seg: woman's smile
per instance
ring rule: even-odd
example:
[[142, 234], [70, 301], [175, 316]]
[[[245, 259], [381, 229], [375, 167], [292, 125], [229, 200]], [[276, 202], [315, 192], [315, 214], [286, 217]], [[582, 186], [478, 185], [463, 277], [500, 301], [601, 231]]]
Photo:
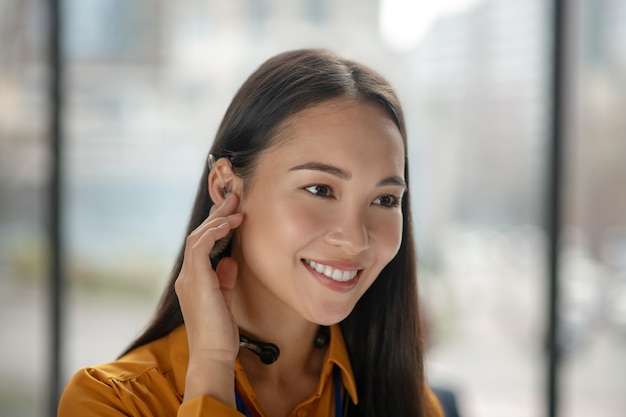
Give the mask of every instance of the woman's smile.
[[319, 262], [308, 260], [302, 260], [307, 269], [316, 280], [327, 288], [340, 293], [350, 292], [358, 284], [359, 278], [363, 269], [356, 267], [344, 266], [341, 268], [328, 265], [332, 262]]
[[359, 269], [352, 269], [344, 270], [346, 269], [335, 268], [325, 263], [320, 263], [308, 260], [303, 261], [312, 269], [319, 273], [324, 275], [327, 277], [339, 282], [346, 282], [354, 279], [359, 271]]

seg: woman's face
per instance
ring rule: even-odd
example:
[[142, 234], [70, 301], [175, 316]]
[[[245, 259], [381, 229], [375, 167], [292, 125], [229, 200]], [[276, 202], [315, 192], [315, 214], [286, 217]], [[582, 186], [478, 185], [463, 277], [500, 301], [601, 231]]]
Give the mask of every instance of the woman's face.
[[233, 254], [239, 261], [238, 293], [249, 303], [255, 303], [265, 309], [271, 306], [286, 314], [296, 313], [311, 322], [327, 325], [337, 323], [346, 317], [400, 247], [403, 216], [400, 203], [405, 190], [404, 175], [404, 149], [401, 135], [393, 121], [379, 105], [362, 101], [332, 100], [313, 107], [287, 120], [279, 131], [276, 144], [260, 156], [256, 170], [240, 205], [244, 220], [238, 231], [238, 247]]

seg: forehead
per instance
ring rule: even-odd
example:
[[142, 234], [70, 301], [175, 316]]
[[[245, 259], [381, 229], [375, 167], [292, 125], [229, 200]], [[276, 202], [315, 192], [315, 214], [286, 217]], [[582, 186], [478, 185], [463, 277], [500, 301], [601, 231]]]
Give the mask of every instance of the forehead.
[[355, 156], [370, 153], [367, 159], [371, 159], [376, 155], [371, 155], [372, 151], [378, 152], [380, 157], [389, 157], [395, 160], [403, 161], [406, 152], [404, 140], [397, 126], [391, 117], [381, 105], [371, 101], [342, 98], [325, 101], [300, 112], [290, 117], [278, 126], [273, 139], [273, 144], [269, 151], [288, 148], [290, 152], [311, 152], [315, 150], [324, 151], [328, 153], [345, 151]]

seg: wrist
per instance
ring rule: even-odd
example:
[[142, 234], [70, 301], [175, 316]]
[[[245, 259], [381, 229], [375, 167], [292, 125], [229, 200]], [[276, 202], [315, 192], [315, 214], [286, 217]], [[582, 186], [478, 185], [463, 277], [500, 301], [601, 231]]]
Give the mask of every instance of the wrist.
[[199, 396], [208, 396], [234, 408], [235, 408], [234, 383], [234, 359], [226, 361], [222, 360], [203, 358], [192, 358], [189, 362], [186, 376], [184, 402], [188, 401]]

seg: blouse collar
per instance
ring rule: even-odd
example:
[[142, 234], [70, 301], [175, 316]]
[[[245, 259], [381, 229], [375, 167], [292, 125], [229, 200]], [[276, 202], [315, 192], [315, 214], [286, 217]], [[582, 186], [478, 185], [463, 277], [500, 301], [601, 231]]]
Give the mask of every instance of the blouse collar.
[[[330, 326], [330, 343], [325, 357], [319, 384], [315, 395], [321, 395], [324, 389], [325, 384], [332, 380], [333, 365], [338, 366], [341, 371], [342, 381], [343, 385], [355, 404], [358, 402], [356, 386], [352, 369], [345, 344], [340, 327], [337, 324]], [[185, 326], [182, 325], [170, 333], [169, 338], [171, 362], [176, 388], [180, 396], [184, 396], [184, 391], [188, 360], [189, 360], [188, 341]], [[242, 366], [237, 357], [235, 364], [235, 374], [237, 382], [241, 388], [249, 393], [253, 392]]]

